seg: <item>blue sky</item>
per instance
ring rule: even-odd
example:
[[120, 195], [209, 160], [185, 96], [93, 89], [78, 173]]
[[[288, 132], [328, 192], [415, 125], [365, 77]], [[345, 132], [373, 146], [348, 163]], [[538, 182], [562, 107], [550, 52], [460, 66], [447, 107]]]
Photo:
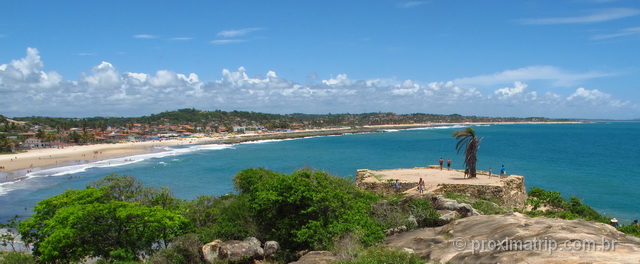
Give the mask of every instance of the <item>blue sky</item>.
[[541, 116], [559, 118], [606, 118], [621, 119], [640, 118], [640, 2], [634, 0], [478, 1], [447, 0], [412, 1], [110, 1], [12, 1], [3, 3], [0, 11], [0, 114], [12, 117], [38, 115], [70, 117], [103, 116], [137, 116], [183, 108], [259, 111], [274, 113], [358, 113], [367, 112], [426, 113], [495, 116]]

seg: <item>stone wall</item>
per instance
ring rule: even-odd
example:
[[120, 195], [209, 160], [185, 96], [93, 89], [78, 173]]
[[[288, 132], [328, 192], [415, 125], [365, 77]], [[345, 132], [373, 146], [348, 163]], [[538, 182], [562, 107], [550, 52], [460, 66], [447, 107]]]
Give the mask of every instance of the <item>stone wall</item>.
[[524, 204], [527, 198], [526, 189], [523, 176], [512, 175], [500, 181], [500, 185], [481, 185], [459, 184], [438, 184], [438, 187], [433, 192], [436, 194], [442, 194], [451, 193], [462, 194], [474, 197], [481, 197], [481, 196], [494, 198], [502, 202], [506, 207], [517, 208], [524, 208]]
[[[513, 175], [501, 180], [497, 185], [451, 184], [440, 183], [432, 192], [438, 194], [454, 193], [467, 195], [473, 197], [481, 197], [481, 196], [494, 198], [502, 202], [506, 207], [517, 208], [524, 208], [524, 204], [527, 198], [526, 189], [523, 176]], [[378, 180], [375, 176], [373, 172], [367, 169], [360, 169], [356, 171], [355, 186], [364, 190], [368, 190], [384, 194], [390, 194], [395, 192], [393, 186], [390, 182]], [[417, 186], [417, 182], [400, 182], [399, 192], [404, 192]]]
[[[396, 192], [391, 182], [377, 180], [370, 170], [366, 169], [359, 169], [356, 173], [355, 185], [360, 189], [373, 191], [378, 193], [387, 194], [391, 194]], [[399, 187], [397, 191], [399, 193], [409, 190], [413, 188], [417, 187], [417, 182], [399, 182]]]

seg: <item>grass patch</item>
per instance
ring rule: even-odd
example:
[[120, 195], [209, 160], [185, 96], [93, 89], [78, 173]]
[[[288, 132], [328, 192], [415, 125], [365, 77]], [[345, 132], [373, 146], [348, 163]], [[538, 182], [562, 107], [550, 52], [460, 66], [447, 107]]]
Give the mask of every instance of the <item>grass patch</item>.
[[380, 181], [382, 181], [382, 175], [373, 173], [370, 174], [375, 178]]
[[478, 197], [473, 197], [461, 194], [453, 193], [446, 193], [444, 197], [450, 199], [456, 200], [459, 203], [464, 203], [469, 204], [475, 209], [483, 214], [488, 215], [504, 214], [507, 211], [501, 206], [502, 204], [498, 199], [491, 197], [482, 196]]
[[372, 247], [365, 250], [354, 259], [352, 260], [334, 262], [340, 264], [382, 264], [393, 263], [416, 264], [422, 264], [426, 263], [416, 255], [400, 250], [381, 247]]

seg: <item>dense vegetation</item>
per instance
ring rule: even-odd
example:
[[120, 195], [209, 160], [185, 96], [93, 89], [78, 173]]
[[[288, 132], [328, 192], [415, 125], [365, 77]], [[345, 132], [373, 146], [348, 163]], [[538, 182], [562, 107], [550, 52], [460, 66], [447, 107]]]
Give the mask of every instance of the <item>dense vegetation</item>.
[[[542, 216], [572, 220], [573, 219], [581, 219], [605, 223], [609, 223], [609, 218], [601, 215], [592, 208], [587, 205], [583, 204], [579, 198], [572, 196], [567, 200], [564, 199], [558, 191], [547, 191], [537, 187], [533, 187], [528, 193], [529, 197], [526, 204], [533, 206], [531, 210], [526, 212], [527, 215], [534, 216]], [[547, 206], [546, 210], [540, 210], [542, 206]]]
[[354, 126], [371, 125], [394, 124], [458, 122], [505, 122], [528, 121], [551, 121], [546, 118], [535, 117], [525, 118], [501, 118], [470, 116], [464, 116], [456, 114], [447, 115], [425, 114], [420, 113], [410, 114], [380, 113], [344, 114], [307, 114], [295, 113], [286, 115], [240, 111], [233, 111], [229, 112], [220, 110], [210, 111], [204, 111], [193, 109], [182, 109], [174, 111], [170, 111], [139, 117], [96, 117], [82, 118], [28, 117], [16, 117], [15, 120], [26, 121], [33, 124], [63, 129], [86, 126], [93, 129], [99, 129], [107, 126], [116, 127], [125, 127], [133, 123], [139, 123], [147, 125], [180, 124], [202, 125], [209, 124], [228, 126], [240, 123], [259, 124], [269, 129], [290, 128], [294, 123], [306, 127]]
[[168, 242], [175, 236], [185, 233], [189, 230], [190, 223], [180, 212], [175, 200], [166, 189], [143, 188], [139, 182], [129, 176], [117, 177], [112, 175], [82, 190], [69, 190], [62, 194], [42, 200], [34, 209], [34, 215], [21, 223], [19, 229], [24, 241], [33, 244], [33, 252], [42, 262], [51, 263], [80, 261], [86, 257], [96, 257], [108, 260], [135, 260], [141, 253], [150, 254], [158, 247], [166, 247]]
[[[395, 197], [385, 197], [355, 188], [350, 180], [333, 176], [321, 171], [300, 170], [288, 175], [262, 169], [245, 169], [233, 177], [237, 193], [218, 197], [202, 196], [190, 201], [175, 199], [167, 188], [144, 187], [132, 177], [111, 175], [80, 190], [69, 190], [62, 194], [42, 200], [34, 209], [34, 214], [19, 224], [19, 231], [25, 242], [31, 243], [34, 255], [38, 262], [49, 263], [75, 262], [88, 258], [96, 258], [103, 262], [148, 260], [154, 263], [201, 263], [200, 246], [215, 239], [228, 240], [241, 240], [251, 235], [263, 241], [274, 240], [279, 242], [281, 249], [275, 257], [278, 261], [287, 262], [297, 259], [299, 250], [330, 250], [349, 257], [396, 259], [413, 259], [402, 253], [379, 249], [366, 249], [384, 239], [384, 230], [402, 225], [412, 228], [436, 225], [439, 214], [432, 208], [428, 199], [399, 199]], [[25, 256], [19, 254], [5, 255], [6, 259], [18, 259]]]
[[[542, 216], [553, 218], [559, 218], [571, 220], [574, 219], [581, 219], [609, 224], [610, 224], [610, 218], [602, 215], [589, 206], [582, 203], [582, 202], [578, 197], [572, 196], [568, 199], [564, 199], [558, 191], [548, 191], [534, 186], [529, 192], [529, 197], [526, 203], [531, 206], [531, 210], [524, 212], [531, 217]], [[630, 223], [619, 227], [618, 230], [624, 233], [640, 237], [640, 226]]]

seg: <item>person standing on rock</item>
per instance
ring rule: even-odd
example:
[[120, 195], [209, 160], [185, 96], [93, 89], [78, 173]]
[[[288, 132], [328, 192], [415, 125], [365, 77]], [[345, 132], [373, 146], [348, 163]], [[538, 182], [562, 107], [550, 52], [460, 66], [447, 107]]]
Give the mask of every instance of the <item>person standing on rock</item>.
[[449, 158], [448, 158], [447, 163], [447, 167], [450, 172], [451, 163], [451, 159]]
[[500, 171], [500, 176], [502, 177], [506, 176], [506, 169], [503, 164]]
[[443, 158], [440, 158], [439, 162], [440, 168], [440, 170], [443, 170], [443, 165], [444, 161]]
[[394, 192], [397, 193], [399, 192], [399, 184], [398, 179], [395, 179], [395, 180], [392, 184], [394, 188]]
[[418, 190], [421, 195], [424, 191], [425, 183], [421, 177], [419, 180], [418, 186]]

